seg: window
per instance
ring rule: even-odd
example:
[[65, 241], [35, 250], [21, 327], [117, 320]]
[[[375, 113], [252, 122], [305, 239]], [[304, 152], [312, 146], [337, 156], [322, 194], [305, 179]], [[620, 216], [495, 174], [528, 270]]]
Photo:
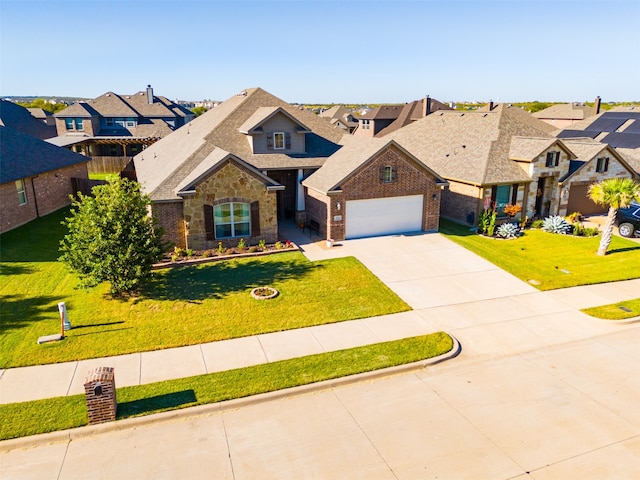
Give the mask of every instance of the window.
[[599, 158], [597, 159], [596, 172], [602, 173], [608, 171], [609, 159], [608, 157], [602, 157], [604, 158]]
[[498, 216], [505, 216], [504, 209], [506, 206], [511, 201], [512, 197], [512, 185], [500, 185], [493, 188], [493, 195], [495, 203], [495, 209]]
[[127, 118], [126, 121], [126, 127], [130, 128], [135, 127], [137, 126], [137, 122], [135, 118]]
[[75, 123], [75, 129], [78, 130], [83, 130], [83, 122], [81, 118], [76, 118], [74, 119]]
[[362, 120], [363, 124], [363, 129], [370, 129], [370, 120], [366, 119], [364, 119]]
[[384, 168], [383, 166], [382, 179], [383, 183], [388, 183], [392, 182], [393, 178], [393, 170], [391, 166], [385, 166]]
[[547, 152], [546, 161], [546, 167], [552, 167], [557, 166], [559, 165], [560, 153], [559, 151], [555, 151], [553, 152]]
[[273, 135], [274, 149], [284, 149], [285, 147], [285, 136], [283, 132], [275, 132]]
[[65, 125], [67, 130], [73, 130], [74, 128], [74, 119], [72, 118], [65, 118]]
[[251, 216], [250, 204], [246, 203], [240, 203], [232, 202], [214, 206], [213, 211], [215, 231], [215, 237], [218, 239], [236, 237], [245, 237], [250, 236], [251, 232], [250, 220]]
[[112, 118], [107, 118], [105, 119], [106, 123], [106, 126], [109, 127], [113, 127], [114, 125], [114, 119]]
[[19, 205], [25, 205], [27, 202], [26, 190], [25, 189], [24, 180], [20, 179], [15, 182], [17, 192], [18, 200]]

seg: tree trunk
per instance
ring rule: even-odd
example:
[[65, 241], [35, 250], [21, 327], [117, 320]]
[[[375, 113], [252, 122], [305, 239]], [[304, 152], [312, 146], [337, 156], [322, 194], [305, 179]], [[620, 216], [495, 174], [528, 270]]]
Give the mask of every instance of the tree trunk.
[[606, 255], [607, 250], [612, 238], [614, 222], [616, 217], [617, 210], [612, 207], [610, 207], [608, 212], [607, 219], [603, 228], [601, 239], [597, 254], [600, 255]]

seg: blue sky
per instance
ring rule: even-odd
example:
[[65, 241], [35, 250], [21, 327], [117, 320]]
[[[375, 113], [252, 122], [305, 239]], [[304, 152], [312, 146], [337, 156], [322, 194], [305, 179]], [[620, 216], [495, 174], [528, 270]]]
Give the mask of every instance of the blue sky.
[[151, 83], [155, 92], [173, 99], [225, 99], [246, 88], [259, 86], [289, 102], [316, 103], [386, 103], [411, 101], [428, 95], [442, 101], [591, 101], [599, 94], [604, 101], [640, 100], [640, 0], [486, 0], [387, 0], [300, 0], [294, 1], [196, 0], [96, 0], [70, 1], [0, 0], [0, 95], [48, 95], [96, 97], [110, 90], [122, 94], [136, 93]]

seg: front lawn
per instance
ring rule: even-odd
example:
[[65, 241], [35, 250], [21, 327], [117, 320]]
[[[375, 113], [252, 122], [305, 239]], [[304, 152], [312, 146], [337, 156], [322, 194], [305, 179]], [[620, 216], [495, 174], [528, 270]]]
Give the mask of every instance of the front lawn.
[[[395, 366], [435, 357], [449, 352], [453, 346], [453, 339], [443, 331], [432, 334], [297, 358], [222, 372], [117, 389], [116, 397], [118, 402], [117, 415], [118, 419], [144, 415], [249, 396]], [[78, 427], [88, 424], [84, 394], [71, 396], [0, 405], [0, 417], [4, 418], [0, 425], [0, 440]]]
[[[106, 284], [92, 290], [76, 290], [77, 279], [56, 260], [58, 243], [65, 230], [59, 223], [68, 211], [62, 210], [0, 236], [1, 281], [0, 294], [2, 298], [0, 368], [62, 362], [188, 345], [405, 311], [411, 309], [353, 257], [310, 263], [300, 252], [288, 252], [271, 256], [240, 259], [198, 266], [157, 271], [153, 281], [140, 296], [124, 300], [110, 299]], [[56, 303], [65, 301], [72, 327], [63, 341], [40, 345], [36, 343], [40, 336], [59, 333], [61, 327]], [[265, 285], [275, 287], [281, 294], [273, 300], [253, 300], [250, 294], [251, 288]]]
[[640, 317], [640, 298], [635, 299], [612, 304], [589, 308], [581, 310], [583, 312], [594, 317], [609, 320], [622, 320], [636, 317]]
[[535, 229], [526, 230], [524, 235], [516, 239], [506, 240], [485, 237], [472, 232], [465, 226], [446, 220], [440, 220], [440, 232], [446, 237], [541, 290], [549, 290], [574, 286], [632, 279], [640, 277], [640, 244], [614, 235], [606, 256], [600, 256], [596, 254], [601, 237], [577, 237], [549, 233]]

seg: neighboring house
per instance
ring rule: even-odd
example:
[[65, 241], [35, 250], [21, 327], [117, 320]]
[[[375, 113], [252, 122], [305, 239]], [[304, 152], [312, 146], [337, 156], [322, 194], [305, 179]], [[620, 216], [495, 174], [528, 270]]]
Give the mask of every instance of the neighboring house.
[[49, 141], [54, 144], [68, 148], [92, 158], [89, 168], [91, 172], [120, 172], [131, 159], [145, 148], [192, 120], [194, 116], [190, 111], [164, 97], [155, 95], [149, 85], [146, 90], [130, 95], [119, 95], [112, 92], [108, 92], [93, 100], [75, 103], [54, 114], [58, 136]]
[[134, 157], [136, 175], [144, 190], [151, 198], [154, 212], [165, 231], [166, 239], [176, 244], [196, 249], [215, 248], [219, 241], [234, 246], [241, 238], [255, 245], [260, 239], [274, 243], [278, 238], [278, 222], [285, 219], [305, 221], [305, 196], [300, 181], [324, 164], [327, 158], [340, 148], [339, 142], [344, 132], [313, 113], [293, 106], [259, 88], [254, 88], [239, 93], [146, 149]]
[[340, 150], [331, 156], [321, 168], [302, 182], [307, 189], [306, 205], [308, 218], [319, 223], [319, 230], [335, 240], [418, 231], [438, 231], [441, 191], [447, 183], [432, 170], [393, 140], [381, 139], [364, 139], [350, 138]]
[[2, 207], [0, 215], [0, 232], [5, 232], [70, 204], [70, 195], [75, 193], [73, 186], [74, 178], [88, 179], [87, 166], [88, 158], [4, 126], [0, 126], [0, 199]]
[[640, 106], [619, 106], [586, 119], [582, 122], [572, 125], [571, 129], [566, 129], [558, 133], [558, 137], [563, 139], [580, 138], [590, 138], [609, 145], [625, 158], [634, 169], [636, 173], [640, 175]]
[[[495, 106], [491, 104], [483, 111], [464, 112], [442, 111], [415, 122], [385, 137], [396, 141], [450, 183], [443, 193], [441, 213], [444, 217], [476, 225], [480, 212], [488, 205], [494, 205], [500, 218], [506, 218], [504, 207], [508, 204], [519, 204], [522, 208], [521, 216], [542, 218], [552, 214], [564, 214], [569, 205], [575, 205], [586, 181], [598, 181], [618, 174], [631, 175], [628, 164], [611, 149], [602, 144], [598, 153], [594, 149], [577, 155], [564, 141], [553, 136], [555, 129], [519, 108], [502, 105]], [[610, 155], [609, 169], [605, 171], [592, 171], [592, 167], [603, 156]]]
[[55, 126], [55, 119], [52, 112], [45, 110], [41, 108], [26, 108], [32, 116], [46, 125], [53, 128], [56, 133]]
[[532, 114], [535, 117], [559, 129], [564, 129], [595, 115], [600, 113], [601, 98], [597, 97], [593, 107], [587, 106], [582, 103], [557, 104]]
[[442, 110], [453, 110], [449, 106], [428, 96], [423, 99], [415, 101], [402, 105], [391, 105], [378, 107], [362, 115], [359, 119], [358, 129], [354, 133], [354, 135], [365, 137], [381, 137], [389, 134], [435, 112]]
[[21, 133], [43, 140], [56, 136], [56, 130], [54, 126], [50, 126], [34, 117], [28, 109], [10, 101], [0, 100], [0, 125], [11, 128]]
[[344, 106], [337, 105], [319, 113], [320, 117], [329, 119], [330, 123], [347, 132], [348, 133], [353, 133], [358, 126], [358, 119], [354, 116], [352, 111]]

